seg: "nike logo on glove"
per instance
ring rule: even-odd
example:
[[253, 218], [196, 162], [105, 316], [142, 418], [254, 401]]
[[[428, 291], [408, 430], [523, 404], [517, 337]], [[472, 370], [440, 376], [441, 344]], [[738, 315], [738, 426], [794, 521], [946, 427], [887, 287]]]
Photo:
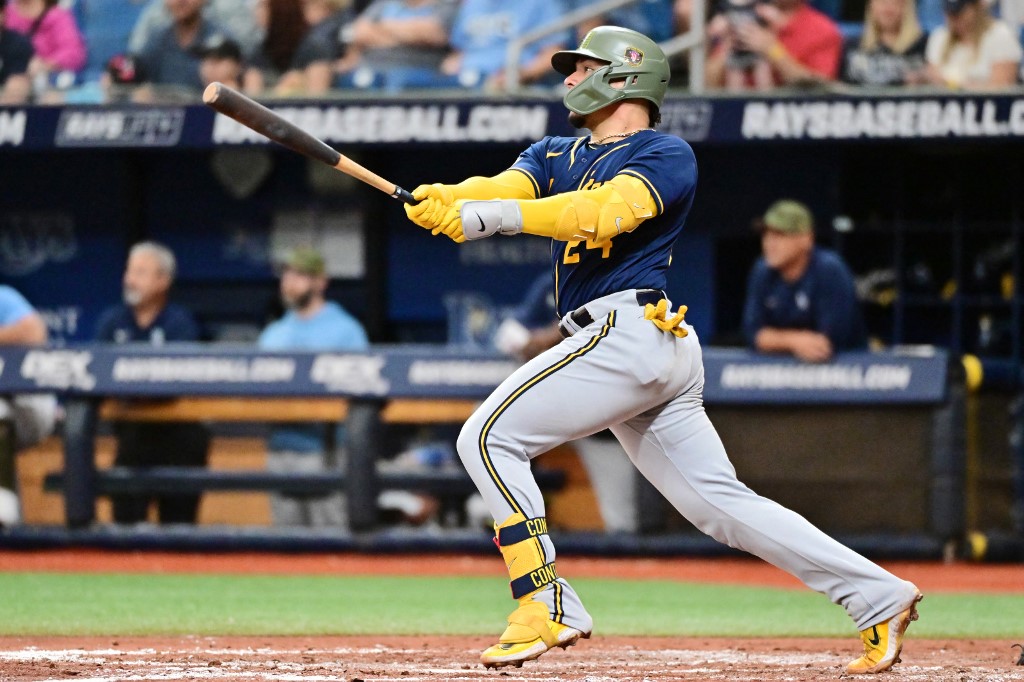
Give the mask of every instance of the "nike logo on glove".
[[482, 232], [486, 231], [486, 228], [483, 221], [481, 215], [477, 215], [480, 226], [478, 230], [478, 232]]

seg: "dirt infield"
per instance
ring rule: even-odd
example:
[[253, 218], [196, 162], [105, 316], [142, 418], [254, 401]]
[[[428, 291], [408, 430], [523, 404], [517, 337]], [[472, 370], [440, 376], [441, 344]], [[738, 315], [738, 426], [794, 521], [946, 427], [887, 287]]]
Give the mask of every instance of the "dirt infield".
[[[555, 650], [521, 667], [487, 671], [477, 663], [479, 651], [490, 642], [483, 637], [415, 637], [239, 638], [53, 638], [42, 641], [31, 638], [0, 638], [0, 678], [13, 681], [73, 679], [82, 682], [111, 682], [123, 680], [217, 680], [378, 681], [492, 680], [533, 682], [543, 680], [577, 680], [586, 682], [660, 680], [719, 680], [760, 682], [853, 679], [842, 672], [855, 644], [847, 640], [700, 639], [596, 637], [567, 650]], [[907, 640], [903, 663], [882, 679], [909, 681], [999, 682], [1024, 679], [1024, 667], [1014, 667], [1015, 653], [1004, 642]]]
[[[375, 681], [496, 680], [510, 681], [577, 680], [586, 682], [660, 680], [717, 680], [761, 682], [845, 679], [844, 664], [859, 653], [857, 639], [763, 639], [610, 637], [597, 636], [565, 651], [556, 650], [522, 667], [488, 671], [478, 664], [478, 653], [491, 642], [489, 638], [444, 636], [268, 637], [0, 637], [0, 680], [74, 680], [104, 682], [144, 680], [217, 680]], [[0, 553], [0, 571], [73, 571], [178, 573], [345, 574], [405, 574], [414, 565], [418, 572], [442, 562], [416, 561], [407, 556], [323, 555], [185, 554], [150, 552], [124, 553], [77, 550]], [[899, 666], [883, 679], [971, 682], [1024, 680], [1024, 667], [1014, 665], [1020, 652], [1004, 640], [915, 640], [912, 628]], [[572, 576], [662, 579], [800, 588], [795, 579], [762, 562], [743, 559], [595, 559], [567, 557], [559, 560], [562, 573]], [[885, 565], [928, 591], [989, 591], [1018, 593], [1024, 590], [1023, 567], [899, 562]], [[443, 561], [446, 574], [504, 576], [499, 558], [462, 556]]]

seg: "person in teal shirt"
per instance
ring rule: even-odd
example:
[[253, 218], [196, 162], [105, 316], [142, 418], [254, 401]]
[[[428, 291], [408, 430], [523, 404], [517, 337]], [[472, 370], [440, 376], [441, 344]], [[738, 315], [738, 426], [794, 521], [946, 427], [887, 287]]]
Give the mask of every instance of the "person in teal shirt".
[[[265, 327], [257, 342], [261, 349], [286, 351], [309, 350], [336, 351], [362, 351], [368, 348], [368, 340], [363, 326], [339, 304], [325, 299], [327, 280], [324, 258], [316, 250], [304, 248], [293, 251], [285, 261], [280, 281], [280, 297], [287, 311], [282, 317]], [[328, 435], [324, 427], [316, 425], [281, 425], [273, 428], [269, 436], [267, 470], [274, 472], [307, 473], [322, 472], [337, 466], [336, 453], [327, 449]], [[332, 526], [347, 527], [344, 496], [339, 492], [324, 496], [281, 494], [271, 494], [271, 515], [275, 525]], [[335, 445], [344, 442], [344, 429], [340, 426], [335, 433]]]

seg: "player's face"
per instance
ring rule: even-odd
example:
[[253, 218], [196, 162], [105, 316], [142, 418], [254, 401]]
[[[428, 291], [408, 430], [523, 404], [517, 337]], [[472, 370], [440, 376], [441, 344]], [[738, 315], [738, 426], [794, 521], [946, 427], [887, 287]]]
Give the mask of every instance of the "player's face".
[[281, 299], [286, 308], [300, 311], [305, 309], [322, 294], [325, 286], [324, 278], [310, 275], [287, 267], [282, 274], [280, 282], [280, 289]]
[[136, 306], [144, 303], [148, 303], [159, 297], [165, 295], [170, 286], [170, 277], [163, 269], [158, 259], [154, 254], [144, 251], [133, 253], [129, 258], [123, 278], [123, 299], [129, 306]]
[[770, 229], [765, 229], [762, 234], [762, 249], [765, 260], [769, 267], [776, 270], [784, 269], [806, 255], [810, 250], [813, 244], [813, 236], [809, 234], [790, 234]]
[[[607, 62], [597, 60], [589, 58], [582, 58], [577, 60], [576, 65], [576, 70], [572, 73], [566, 76], [563, 82], [567, 88], [571, 89], [593, 74], [598, 69], [607, 65]], [[568, 115], [568, 120], [571, 125], [577, 129], [586, 127], [586, 117], [575, 112], [570, 111]], [[624, 86], [624, 81], [612, 82], [611, 86], [620, 88]]]

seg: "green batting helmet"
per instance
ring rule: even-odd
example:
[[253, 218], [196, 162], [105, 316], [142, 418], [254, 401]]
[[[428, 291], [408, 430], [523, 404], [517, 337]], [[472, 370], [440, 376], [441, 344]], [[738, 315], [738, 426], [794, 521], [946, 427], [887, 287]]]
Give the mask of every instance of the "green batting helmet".
[[[563, 101], [570, 110], [582, 115], [587, 115], [617, 101], [634, 98], [646, 99], [660, 108], [668, 85], [670, 70], [665, 54], [656, 42], [636, 31], [616, 26], [599, 26], [587, 33], [577, 50], [559, 51], [552, 56], [552, 66], [562, 75], [570, 75], [575, 71], [577, 59], [590, 58], [609, 63], [569, 90]], [[622, 88], [613, 87], [612, 82], [625, 80]]]

